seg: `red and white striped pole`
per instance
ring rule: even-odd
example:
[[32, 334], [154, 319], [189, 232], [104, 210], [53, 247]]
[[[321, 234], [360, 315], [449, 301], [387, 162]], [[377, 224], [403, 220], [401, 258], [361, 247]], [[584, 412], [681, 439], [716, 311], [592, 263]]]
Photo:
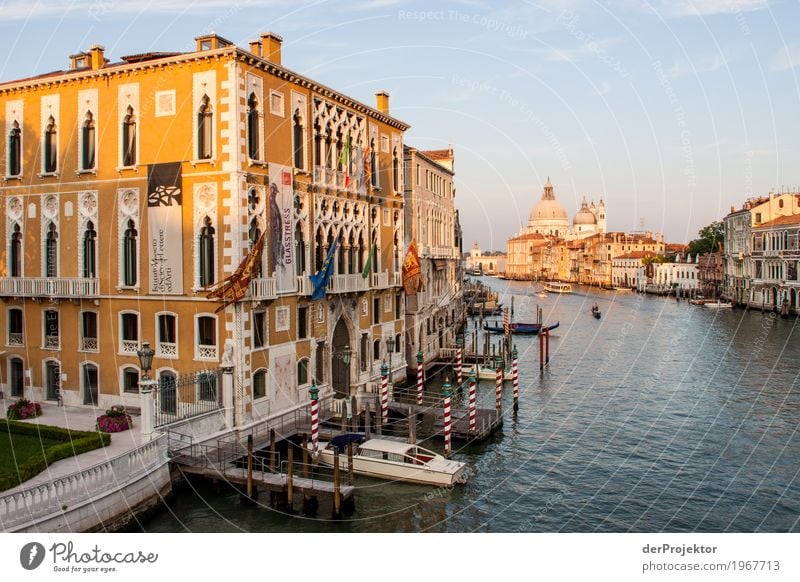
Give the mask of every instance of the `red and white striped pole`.
[[384, 362], [381, 367], [381, 402], [382, 424], [385, 427], [388, 423], [388, 365]]
[[422, 351], [420, 350], [417, 355], [417, 405], [422, 406], [423, 402], [424, 387], [423, 374], [423, 364], [424, 356]]
[[501, 360], [497, 357], [495, 358], [496, 374], [496, 410], [500, 412], [502, 408], [502, 395], [503, 373], [501, 365]]
[[449, 458], [451, 451], [451, 393], [450, 391], [451, 387], [448, 379], [446, 379], [443, 388], [443, 392], [444, 400], [443, 405], [444, 409], [443, 413], [444, 417], [444, 451], [445, 457]]
[[315, 383], [313, 382], [309, 392], [311, 399], [311, 430], [312, 452], [312, 458], [316, 461], [319, 454], [318, 437], [319, 439], [319, 402], [318, 398], [319, 392]]
[[457, 341], [456, 362], [457, 384], [457, 390], [461, 390], [463, 382], [463, 341], [460, 337]]
[[512, 355], [512, 370], [513, 392], [513, 411], [517, 412], [519, 407], [518, 402], [519, 395], [518, 372], [518, 353], [516, 347], [517, 346], [513, 346]]
[[471, 433], [475, 433], [477, 424], [476, 419], [476, 381], [474, 369], [472, 369], [470, 373], [469, 382], [469, 429]]

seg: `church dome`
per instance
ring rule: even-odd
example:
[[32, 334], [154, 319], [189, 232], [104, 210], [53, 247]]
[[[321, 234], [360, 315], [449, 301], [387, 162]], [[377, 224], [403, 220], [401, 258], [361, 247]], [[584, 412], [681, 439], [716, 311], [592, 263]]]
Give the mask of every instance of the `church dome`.
[[594, 214], [588, 207], [585, 198], [580, 209], [574, 217], [573, 221], [573, 225], [596, 225], [597, 222]]
[[529, 217], [529, 225], [533, 226], [544, 223], [551, 223], [556, 221], [568, 224], [568, 218], [567, 213], [563, 206], [555, 200], [554, 189], [548, 176], [541, 199], [533, 208]]

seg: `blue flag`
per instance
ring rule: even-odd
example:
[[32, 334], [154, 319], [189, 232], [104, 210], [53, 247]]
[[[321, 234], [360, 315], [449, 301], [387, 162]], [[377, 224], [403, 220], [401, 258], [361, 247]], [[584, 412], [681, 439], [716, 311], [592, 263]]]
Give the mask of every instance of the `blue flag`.
[[320, 270], [316, 274], [308, 276], [313, 286], [311, 298], [314, 301], [323, 299], [325, 296], [325, 292], [331, 277], [333, 273], [334, 263], [333, 259], [338, 245], [338, 237], [330, 247]]

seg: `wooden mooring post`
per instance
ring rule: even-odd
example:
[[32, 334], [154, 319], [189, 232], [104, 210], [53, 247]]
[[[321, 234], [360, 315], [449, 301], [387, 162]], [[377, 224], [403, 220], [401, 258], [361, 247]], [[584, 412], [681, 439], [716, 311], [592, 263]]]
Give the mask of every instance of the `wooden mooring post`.
[[353, 443], [348, 441], [347, 448], [347, 461], [348, 465], [347, 469], [348, 477], [348, 485], [353, 485], [354, 479], [353, 454]]
[[289, 513], [293, 513], [293, 485], [294, 487], [293, 478], [293, 444], [289, 441], [287, 453], [287, 505]]
[[333, 507], [333, 518], [338, 520], [341, 516], [341, 494], [340, 471], [340, 463], [338, 451], [334, 451], [334, 458], [333, 472], [334, 484]]

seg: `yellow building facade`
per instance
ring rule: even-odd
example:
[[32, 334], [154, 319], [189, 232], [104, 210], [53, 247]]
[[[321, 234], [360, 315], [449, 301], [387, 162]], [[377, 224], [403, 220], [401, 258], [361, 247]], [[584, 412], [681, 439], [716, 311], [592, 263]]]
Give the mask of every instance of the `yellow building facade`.
[[[0, 151], [3, 215], [0, 254], [0, 320], [6, 331], [0, 373], [5, 394], [105, 408], [113, 404], [139, 405], [139, 349], [145, 340], [156, 350], [150, 375], [166, 383], [185, 373], [218, 369], [222, 360], [233, 364], [237, 424], [306, 402], [312, 382], [341, 396], [359, 391], [378, 378], [381, 360], [390, 359], [394, 373], [404, 369], [401, 347], [404, 321], [400, 267], [403, 255], [403, 135], [408, 126], [388, 114], [389, 95], [379, 92], [375, 109], [281, 66], [281, 38], [269, 32], [245, 50], [214, 34], [196, 38], [196, 50], [188, 53], [144, 53], [110, 63], [101, 46], [71, 57], [69, 70], [0, 85], [0, 125], [6, 132]], [[233, 273], [264, 233], [266, 240], [259, 269], [244, 300], [228, 305], [207, 299], [208, 290]], [[333, 272], [325, 298], [313, 302], [310, 275], [320, 269], [334, 243]], [[221, 399], [218, 388], [194, 397]]]

